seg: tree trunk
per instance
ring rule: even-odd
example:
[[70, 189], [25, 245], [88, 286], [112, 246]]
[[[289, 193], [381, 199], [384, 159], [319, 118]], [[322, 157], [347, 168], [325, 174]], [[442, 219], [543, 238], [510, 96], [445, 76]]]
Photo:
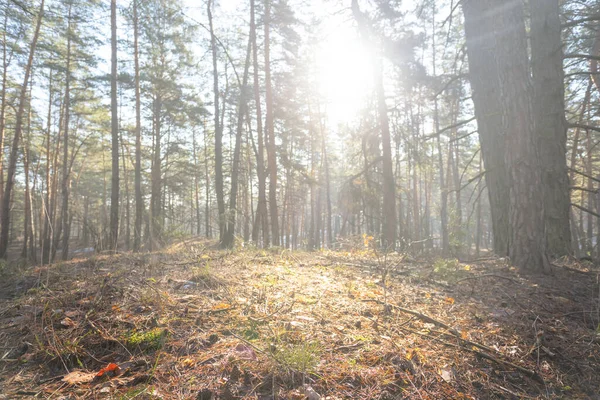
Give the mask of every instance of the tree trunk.
[[266, 93], [265, 98], [266, 111], [265, 124], [265, 138], [267, 145], [269, 178], [269, 204], [271, 223], [272, 242], [274, 246], [279, 246], [280, 242], [279, 233], [279, 226], [277, 200], [277, 166], [274, 130], [273, 103], [271, 75], [270, 54], [270, 24], [271, 20], [270, 7], [271, 5], [270, 0], [265, 0], [264, 21], [264, 38], [265, 80]]
[[215, 188], [217, 200], [218, 212], [219, 236], [219, 242], [222, 243], [226, 225], [223, 183], [223, 166], [222, 139], [223, 131], [220, 119], [219, 96], [218, 67], [217, 48], [216, 39], [214, 32], [212, 14], [212, 0], [209, 0], [207, 4], [207, 10], [211, 40], [211, 46], [213, 70], [214, 113], [215, 155]]
[[70, 233], [69, 216], [69, 192], [70, 186], [69, 145], [70, 111], [71, 102], [70, 95], [71, 73], [71, 47], [72, 43], [71, 34], [71, 16], [72, 4], [70, 4], [68, 14], [67, 43], [67, 54], [66, 67], [65, 90], [64, 116], [63, 149], [63, 173], [61, 187], [62, 201], [62, 205], [60, 217], [60, 229], [55, 237], [55, 243], [57, 243], [62, 231], [62, 252], [61, 256], [64, 261], [68, 259]]
[[492, 227], [495, 253], [501, 256], [508, 256], [509, 210], [509, 203], [506, 195], [509, 190], [509, 181], [504, 157], [505, 149], [505, 135], [502, 129], [502, 107], [500, 101], [500, 95], [498, 78], [499, 74], [495, 59], [494, 37], [489, 28], [494, 25], [500, 5], [494, 0], [465, 0], [462, 4], [465, 21], [465, 29], [467, 49], [467, 53], [469, 60], [469, 77], [473, 93], [473, 99], [485, 171], [486, 184], [488, 191], [492, 220]]
[[241, 151], [241, 147], [244, 119], [246, 115], [247, 101], [247, 89], [249, 70], [252, 41], [250, 36], [248, 41], [246, 57], [244, 67], [243, 79], [238, 107], [238, 111], [234, 155], [231, 176], [231, 188], [229, 200], [229, 206], [226, 230], [221, 245], [224, 248], [233, 248], [234, 244], [234, 236], [237, 208], [237, 201], [239, 170]]
[[153, 110], [154, 118], [154, 140], [153, 159], [151, 171], [151, 207], [150, 223], [151, 223], [149, 247], [152, 251], [156, 245], [162, 241], [162, 184], [161, 180], [162, 176], [161, 137], [161, 124], [162, 100], [159, 94], [154, 100]]
[[509, 199], [510, 203], [509, 222], [510, 226], [509, 245], [509, 256], [513, 264], [522, 270], [535, 271], [544, 271], [548, 266], [545, 250], [543, 192], [538, 189], [542, 186], [541, 166], [538, 153], [536, 136], [533, 127], [531, 96], [532, 92], [527, 51], [527, 42], [522, 1], [514, 0], [507, 4], [503, 4], [496, 18], [497, 61], [498, 65], [504, 115], [504, 125], [506, 136], [506, 148], [505, 159], [508, 169], [510, 186]]
[[[6, 98], [8, 64], [7, 55], [7, 40], [6, 35], [8, 24], [8, 13], [5, 11], [3, 30], [2, 34], [3, 38], [2, 44], [3, 52], [2, 85], [0, 95], [0, 169], [0, 204], [2, 204], [4, 189], [4, 172], [3, 170], [4, 156], [5, 120], [5, 116], [7, 103]], [[2, 207], [0, 207], [0, 221], [2, 217]]]
[[559, 0], [530, 0], [531, 24], [531, 57], [535, 101], [533, 101], [534, 125], [537, 138], [542, 171], [542, 183], [544, 203], [544, 219], [547, 242], [547, 253], [552, 256], [563, 256], [571, 253], [571, 237], [569, 225], [569, 212], [570, 206], [569, 183], [566, 160], [567, 129], [565, 116], [563, 55], [561, 35], [560, 10]]
[[196, 213], [196, 235], [200, 236], [202, 223], [201, 219], [199, 195], [199, 190], [198, 161], [197, 150], [196, 133], [194, 132], [192, 133], [193, 145], [193, 153], [192, 153], [194, 161], [194, 197]]
[[139, 34], [138, 29], [138, 0], [133, 0], [133, 18], [134, 40], [134, 63], [135, 85], [135, 106], [136, 120], [135, 133], [136, 137], [135, 148], [135, 205], [136, 203], [134, 230], [134, 240], [133, 251], [138, 252], [141, 246], [142, 226], [144, 207], [141, 183], [141, 113], [140, 78], [138, 39]]
[[268, 220], [266, 200], [266, 173], [264, 165], [264, 150], [262, 132], [262, 118], [260, 92], [260, 86], [258, 73], [259, 69], [258, 60], [258, 51], [256, 34], [255, 11], [255, 4], [254, 0], [250, 0], [251, 14], [251, 34], [253, 58], [253, 76], [254, 96], [257, 119], [256, 123], [257, 125], [257, 149], [256, 153], [257, 163], [256, 167], [257, 171], [258, 187], [259, 185], [257, 209], [252, 232], [252, 239], [258, 246], [259, 238], [259, 233], [262, 229], [263, 237], [263, 246], [269, 247], [269, 239]]
[[0, 235], [0, 258], [6, 259], [10, 230], [10, 205], [11, 195], [14, 185], [19, 146], [19, 142], [22, 135], [24, 110], [26, 101], [26, 96], [36, 47], [42, 20], [44, 7], [44, 0], [41, 0], [40, 7], [38, 13], [36, 25], [31, 44], [27, 63], [25, 69], [24, 79], [20, 90], [18, 107], [15, 118], [15, 129], [8, 166], [6, 186], [2, 200], [1, 226]]
[[119, 211], [119, 127], [117, 97], [117, 33], [116, 10], [116, 0], [111, 0], [111, 97], [111, 150], [112, 166], [111, 189], [110, 224], [110, 236], [109, 245], [111, 251], [117, 251], [118, 245]]

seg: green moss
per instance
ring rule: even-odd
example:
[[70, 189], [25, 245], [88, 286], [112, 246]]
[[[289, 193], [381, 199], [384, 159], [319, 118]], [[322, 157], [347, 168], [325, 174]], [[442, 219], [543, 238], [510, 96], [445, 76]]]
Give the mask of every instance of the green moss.
[[158, 328], [151, 329], [153, 330], [142, 332], [131, 332], [128, 336], [126, 340], [126, 344], [130, 347], [140, 348], [146, 350], [157, 350], [161, 348], [164, 344], [168, 335], [168, 331], [166, 329]]

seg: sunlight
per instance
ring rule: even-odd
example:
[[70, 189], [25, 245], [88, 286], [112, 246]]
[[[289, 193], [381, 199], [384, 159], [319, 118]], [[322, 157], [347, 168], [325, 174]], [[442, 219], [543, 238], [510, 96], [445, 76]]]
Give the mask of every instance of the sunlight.
[[330, 122], [334, 124], [348, 122], [354, 119], [371, 91], [372, 83], [372, 65], [368, 51], [358, 38], [358, 34], [354, 28], [347, 26], [337, 26], [331, 29], [330, 33], [321, 44], [317, 56], [316, 63], [318, 71], [318, 80], [319, 90], [327, 101], [326, 111]]

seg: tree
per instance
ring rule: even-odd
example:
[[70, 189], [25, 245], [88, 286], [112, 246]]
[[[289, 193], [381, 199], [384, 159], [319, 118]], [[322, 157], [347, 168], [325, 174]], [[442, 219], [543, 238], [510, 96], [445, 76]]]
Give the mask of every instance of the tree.
[[211, 39], [210, 42], [212, 56], [213, 72], [214, 117], [215, 141], [215, 186], [219, 216], [218, 220], [219, 226], [219, 242], [222, 243], [226, 228], [225, 203], [223, 185], [223, 151], [222, 147], [223, 127], [220, 118], [219, 96], [220, 98], [219, 87], [218, 62], [216, 37], [214, 33], [212, 11], [212, 0], [207, 1], [207, 12]]
[[116, 251], [118, 247], [119, 209], [119, 127], [117, 97], [117, 33], [116, 10], [116, 0], [111, 0], [111, 133], [112, 137], [111, 142], [112, 152], [111, 156], [112, 162], [111, 196], [110, 219], [110, 249]]
[[140, 86], [140, 75], [139, 54], [138, 43], [139, 31], [138, 8], [138, 0], [133, 0], [133, 29], [134, 41], [133, 45], [134, 59], [135, 111], [135, 203], [134, 243], [133, 248], [136, 252], [140, 250], [142, 233], [142, 224], [144, 208], [144, 202], [142, 193], [141, 170], [141, 109]]
[[485, 176], [490, 204], [495, 253], [502, 256], [508, 255], [509, 241], [509, 203], [505, 195], [509, 192], [509, 179], [504, 157], [506, 152], [505, 135], [502, 130], [502, 110], [500, 102], [501, 94], [498, 81], [499, 71], [496, 62], [496, 51], [493, 39], [490, 35], [490, 28], [495, 23], [499, 7], [496, 2], [488, 0], [467, 0], [462, 3], [465, 20], [464, 25], [469, 63], [469, 77], [473, 93], [473, 100], [485, 170]]
[[279, 246], [280, 242], [279, 231], [279, 224], [277, 200], [277, 177], [278, 173], [277, 166], [277, 159], [274, 128], [273, 101], [271, 74], [270, 45], [270, 27], [271, 15], [270, 0], [265, 0], [264, 5], [264, 37], [265, 101], [266, 110], [265, 117], [265, 141], [267, 145], [269, 181], [269, 206], [271, 222], [271, 229], [272, 241], [274, 246]]
[[533, 90], [534, 98], [533, 105], [535, 132], [537, 137], [542, 173], [542, 181], [544, 205], [544, 219], [548, 254], [554, 256], [563, 256], [571, 253], [571, 236], [569, 222], [570, 199], [566, 157], [567, 129], [565, 115], [563, 58], [559, 0], [530, 0], [531, 22], [531, 65], [533, 73]]
[[[487, 22], [486, 29], [492, 27], [495, 36], [493, 46], [489, 48], [493, 54], [491, 60], [487, 60], [487, 64], [470, 63], [474, 92], [478, 90], [477, 86], [483, 86], [482, 80], [484, 76], [491, 82], [490, 91], [479, 93], [479, 97], [474, 96], [475, 106], [483, 110], [489, 111], [488, 99], [496, 92], [500, 96], [501, 125], [494, 125], [489, 133], [491, 137], [500, 136], [504, 132], [505, 140], [504, 162], [506, 166], [509, 186], [509, 217], [508, 254], [513, 264], [524, 270], [542, 271], [547, 268], [545, 247], [544, 222], [543, 193], [538, 189], [542, 183], [540, 159], [538, 155], [537, 141], [533, 126], [532, 92], [527, 51], [527, 42], [522, 2], [518, 0], [488, 9], [484, 3], [470, 0], [464, 3], [465, 25], [468, 40], [467, 45], [471, 45], [469, 56], [470, 62], [491, 54], [481, 54], [487, 49], [477, 42], [485, 39], [481, 24]], [[482, 117], [482, 126], [489, 122]], [[499, 162], [492, 167], [502, 167]]]
[[12, 144], [9, 161], [6, 184], [2, 201], [2, 206], [0, 236], [0, 258], [6, 258], [9, 238], [11, 193], [13, 189], [15, 181], [15, 176], [19, 147], [19, 142], [22, 136], [23, 122], [27, 91], [35, 52], [37, 44], [44, 11], [44, 0], [41, 0], [31, 43], [22, 86], [21, 85], [15, 125], [15, 131]]
[[[383, 207], [382, 211], [383, 231], [383, 245], [385, 249], [394, 249], [396, 241], [396, 229], [397, 229], [395, 189], [396, 185], [393, 173], [393, 168], [388, 113], [383, 82], [383, 64], [381, 55], [375, 54], [374, 78], [377, 101], [377, 108], [381, 139], [382, 150], [383, 196]], [[370, 32], [369, 23], [359, 9], [357, 0], [352, 0], [352, 10], [355, 18], [366, 40], [372, 40]]]

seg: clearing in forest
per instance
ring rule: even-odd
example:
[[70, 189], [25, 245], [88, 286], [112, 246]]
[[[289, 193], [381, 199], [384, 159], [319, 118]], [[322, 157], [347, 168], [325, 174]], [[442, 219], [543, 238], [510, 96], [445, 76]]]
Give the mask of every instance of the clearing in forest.
[[553, 276], [522, 276], [502, 259], [487, 259], [466, 263], [453, 260], [418, 261], [398, 254], [383, 257], [370, 250], [291, 252], [283, 249], [220, 251], [208, 242], [193, 240], [150, 254], [98, 255], [88, 259], [58, 263], [42, 269], [28, 269], [0, 285], [0, 399], [29, 398], [79, 399], [107, 398], [124, 399], [540, 399], [598, 399], [600, 351], [598, 271], [577, 264], [556, 266]]

